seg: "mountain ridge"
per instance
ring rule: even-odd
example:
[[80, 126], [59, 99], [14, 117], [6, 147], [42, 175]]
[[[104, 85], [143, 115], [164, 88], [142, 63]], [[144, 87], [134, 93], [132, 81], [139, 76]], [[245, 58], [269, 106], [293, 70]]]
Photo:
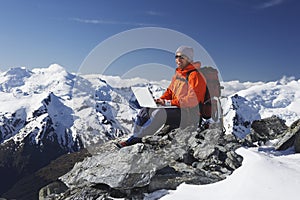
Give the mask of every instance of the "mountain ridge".
[[[25, 68], [14, 68], [0, 74], [0, 91], [1, 95], [0, 116], [0, 140], [1, 148], [0, 153], [1, 163], [0, 174], [10, 175], [11, 182], [0, 182], [0, 194], [8, 190], [15, 182], [45, 166], [55, 159], [64, 154], [78, 151], [84, 148], [93, 153], [93, 145], [102, 144], [110, 140], [129, 134], [136, 114], [139, 108], [129, 86], [140, 85], [148, 86], [153, 91], [155, 96], [159, 96], [167, 85], [169, 81], [152, 82], [137, 78], [127, 80], [123, 80], [119, 77], [100, 75], [77, 75], [69, 73], [61, 66], [55, 64], [45, 68], [29, 70]], [[284, 77], [280, 80], [272, 82], [242, 83], [238, 81], [225, 82], [221, 83], [225, 88], [223, 92], [222, 106], [224, 111], [224, 125], [228, 135], [232, 133], [237, 137], [242, 138], [249, 134], [252, 121], [276, 114], [290, 124], [300, 116], [300, 111], [297, 107], [300, 97], [298, 90], [300, 86], [300, 81], [290, 77]]]

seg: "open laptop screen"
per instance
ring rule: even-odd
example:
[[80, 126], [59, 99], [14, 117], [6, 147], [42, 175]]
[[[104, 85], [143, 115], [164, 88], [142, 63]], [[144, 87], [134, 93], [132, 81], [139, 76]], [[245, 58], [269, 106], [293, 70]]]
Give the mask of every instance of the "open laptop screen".
[[132, 90], [138, 102], [141, 107], [156, 108], [178, 108], [175, 106], [161, 106], [156, 104], [153, 97], [148, 88], [149, 87], [131, 87]]

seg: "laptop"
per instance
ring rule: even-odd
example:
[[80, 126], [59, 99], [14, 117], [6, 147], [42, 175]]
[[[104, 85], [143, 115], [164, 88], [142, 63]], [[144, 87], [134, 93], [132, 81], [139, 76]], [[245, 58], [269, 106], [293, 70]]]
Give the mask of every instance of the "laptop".
[[132, 90], [140, 106], [144, 107], [153, 108], [177, 108], [177, 106], [164, 106], [156, 104], [153, 97], [148, 88], [149, 87], [131, 87]]

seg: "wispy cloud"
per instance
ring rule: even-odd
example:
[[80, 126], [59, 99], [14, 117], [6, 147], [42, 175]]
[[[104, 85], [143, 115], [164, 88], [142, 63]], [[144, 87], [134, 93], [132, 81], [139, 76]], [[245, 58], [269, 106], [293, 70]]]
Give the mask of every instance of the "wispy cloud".
[[147, 14], [145, 15], [156, 16], [164, 16], [165, 14], [164, 13], [151, 10], [144, 12]]
[[279, 6], [292, 0], [250, 0], [252, 1], [244, 0], [216, 0], [214, 1], [220, 2], [224, 2], [234, 4], [232, 5], [237, 6], [243, 8], [247, 8], [253, 10], [251, 9], [258, 10], [262, 10], [277, 6]]
[[118, 22], [114, 21], [103, 20], [95, 19], [88, 19], [74, 18], [70, 18], [70, 20], [82, 23], [91, 24], [118, 24]]
[[257, 9], [264, 9], [279, 5], [285, 2], [283, 1], [285, 0], [269, 0], [265, 2], [260, 4], [260, 5], [257, 6]]
[[128, 22], [116, 21], [110, 20], [94, 19], [90, 19], [74, 18], [70, 18], [70, 20], [75, 21], [81, 23], [91, 24], [114, 25], [122, 25], [139, 26], [158, 26], [155, 24], [146, 23], [138, 22]]

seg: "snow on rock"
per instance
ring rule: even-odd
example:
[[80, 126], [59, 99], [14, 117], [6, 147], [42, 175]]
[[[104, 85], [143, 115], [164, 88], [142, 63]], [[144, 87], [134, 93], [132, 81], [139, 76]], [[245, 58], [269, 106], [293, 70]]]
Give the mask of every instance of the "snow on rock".
[[248, 133], [249, 135], [252, 121], [260, 119], [259, 108], [254, 104], [243, 97], [240, 96], [236, 94], [236, 95], [230, 97], [232, 98], [225, 103], [223, 102], [226, 114], [226, 119], [225, 117], [224, 123], [226, 124], [225, 128], [227, 128], [227, 133], [230, 134], [232, 133], [239, 138], [244, 138]]

